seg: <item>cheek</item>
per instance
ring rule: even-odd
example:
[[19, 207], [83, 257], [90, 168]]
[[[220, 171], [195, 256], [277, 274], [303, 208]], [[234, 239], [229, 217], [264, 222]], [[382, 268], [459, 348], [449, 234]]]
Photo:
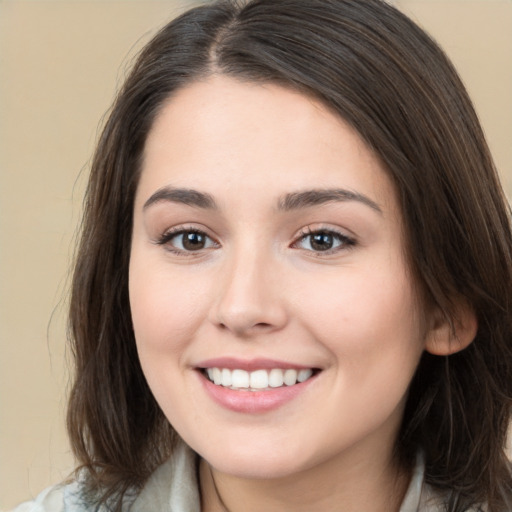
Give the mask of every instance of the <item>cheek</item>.
[[204, 317], [205, 301], [204, 287], [198, 285], [197, 280], [184, 276], [181, 272], [170, 273], [167, 265], [157, 262], [150, 262], [145, 253], [143, 258], [133, 251], [130, 265], [129, 288], [131, 311], [138, 355], [145, 377], [152, 392], [168, 419], [175, 428], [184, 430], [188, 427], [181, 422], [193, 413], [193, 402], [189, 399], [193, 395], [189, 387], [191, 381], [186, 379], [188, 368], [186, 364], [188, 351], [196, 335], [200, 324]]
[[384, 271], [377, 266], [373, 267], [367, 266], [362, 271], [352, 268], [324, 280], [316, 281], [315, 286], [308, 286], [308, 293], [302, 294], [306, 298], [302, 305], [303, 322], [314, 332], [314, 337], [330, 350], [337, 365], [345, 370], [343, 374], [348, 378], [356, 380], [360, 383], [367, 379], [395, 379], [402, 370], [406, 379], [411, 378], [423, 349], [423, 331], [418, 313], [417, 301], [409, 279], [402, 267], [388, 268]]
[[186, 273], [178, 272], [171, 274], [165, 264], [152, 263], [137, 257], [134, 253], [130, 266], [129, 288], [131, 312], [135, 335], [140, 357], [144, 359], [146, 355], [164, 353], [180, 352], [196, 330], [203, 317], [206, 306], [206, 300], [203, 287], [198, 279], [192, 279]]

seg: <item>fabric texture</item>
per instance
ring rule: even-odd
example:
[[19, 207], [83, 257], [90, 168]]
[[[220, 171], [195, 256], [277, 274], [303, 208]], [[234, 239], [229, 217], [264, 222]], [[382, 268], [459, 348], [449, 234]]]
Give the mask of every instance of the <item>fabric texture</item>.
[[[200, 498], [196, 473], [197, 455], [182, 442], [177, 448], [173, 456], [153, 473], [142, 490], [136, 497], [127, 500], [124, 509], [128, 512], [200, 512]], [[66, 484], [62, 484], [49, 488], [44, 491], [32, 501], [24, 503], [15, 508], [12, 512], [92, 512], [92, 507], [84, 502], [79, 481]], [[423, 481], [424, 473], [423, 458], [419, 457], [407, 492], [399, 512], [443, 512], [442, 499]]]

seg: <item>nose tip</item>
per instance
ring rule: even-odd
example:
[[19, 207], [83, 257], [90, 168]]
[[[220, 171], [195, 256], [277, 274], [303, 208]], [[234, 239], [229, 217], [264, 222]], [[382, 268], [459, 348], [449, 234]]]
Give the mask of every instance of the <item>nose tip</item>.
[[231, 332], [238, 337], [243, 338], [249, 337], [253, 335], [262, 334], [272, 331], [277, 328], [278, 322], [259, 322], [255, 320], [249, 315], [243, 313], [241, 314], [226, 314], [218, 316], [218, 325], [220, 329]]
[[259, 265], [245, 261], [245, 264], [238, 266], [221, 278], [217, 300], [212, 310], [212, 321], [218, 328], [230, 332], [239, 338], [245, 338], [274, 331], [282, 328], [287, 321], [285, 302], [277, 281], [276, 274], [266, 265], [264, 269]]

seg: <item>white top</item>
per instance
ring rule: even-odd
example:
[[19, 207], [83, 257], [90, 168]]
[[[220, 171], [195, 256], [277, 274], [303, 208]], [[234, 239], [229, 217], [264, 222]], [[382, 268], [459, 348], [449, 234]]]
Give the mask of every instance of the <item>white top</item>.
[[[126, 505], [125, 512], [146, 512], [150, 511], [167, 512], [200, 512], [200, 499], [196, 473], [196, 455], [192, 450], [182, 443], [177, 448], [171, 458], [157, 469], [150, 477], [140, 493]], [[11, 512], [91, 512], [92, 508], [80, 498], [80, 485], [77, 481], [69, 484], [63, 484], [48, 488], [32, 501], [26, 502], [16, 508]], [[399, 512], [440, 512], [444, 510], [441, 500], [431, 488], [423, 482], [424, 465], [420, 457]], [[107, 510], [102, 508], [102, 512]]]

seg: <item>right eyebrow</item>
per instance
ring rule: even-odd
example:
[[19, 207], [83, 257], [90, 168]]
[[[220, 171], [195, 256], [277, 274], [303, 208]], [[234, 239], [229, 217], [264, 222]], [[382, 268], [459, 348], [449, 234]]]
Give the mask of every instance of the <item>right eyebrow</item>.
[[150, 197], [144, 204], [143, 210], [145, 210], [152, 205], [161, 202], [170, 202], [183, 204], [198, 208], [215, 210], [219, 208], [213, 197], [209, 194], [186, 188], [177, 188], [169, 186], [166, 186], [159, 189], [154, 193]]

